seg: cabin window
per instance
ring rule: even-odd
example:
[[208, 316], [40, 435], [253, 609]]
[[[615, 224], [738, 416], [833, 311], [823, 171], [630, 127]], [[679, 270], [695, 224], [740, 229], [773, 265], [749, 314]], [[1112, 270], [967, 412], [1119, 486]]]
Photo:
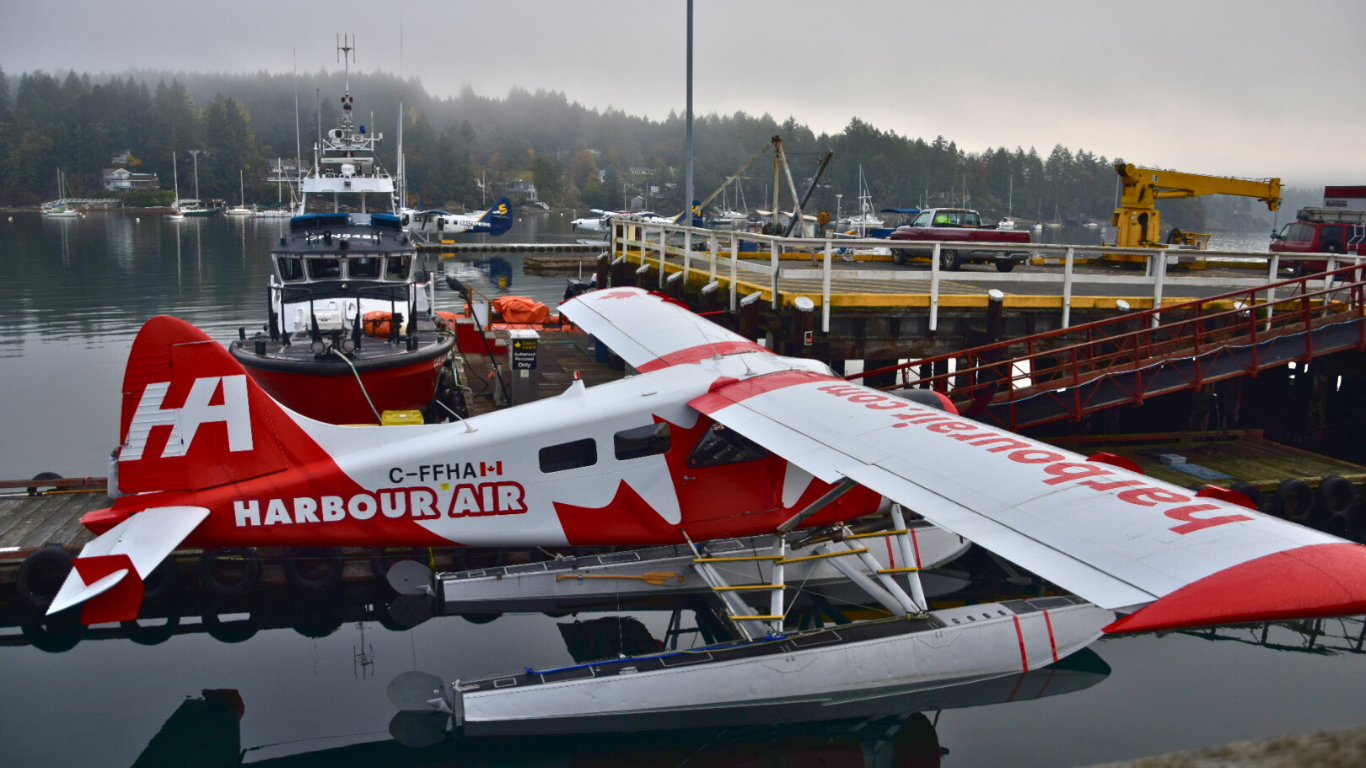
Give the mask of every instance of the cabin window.
[[406, 280], [408, 276], [411, 259], [407, 256], [390, 256], [387, 261], [387, 266], [385, 274], [386, 279], [395, 280]]
[[701, 438], [689, 457], [687, 464], [690, 468], [705, 468], [752, 461], [764, 458], [770, 454], [767, 450], [736, 432], [716, 422]]
[[671, 445], [670, 425], [666, 421], [618, 432], [613, 436], [616, 460], [627, 460], [663, 454], [669, 452]]
[[1315, 228], [1309, 224], [1296, 224], [1294, 229], [1291, 233], [1291, 240], [1298, 242], [1312, 242], [1314, 238]]
[[348, 258], [348, 277], [352, 279], [378, 279], [381, 274], [382, 258], [370, 256]]
[[597, 463], [596, 441], [591, 438], [584, 439], [543, 448], [539, 452], [540, 469], [544, 473], [553, 473], [591, 466]]
[[980, 227], [981, 224], [979, 215], [976, 213], [969, 212], [962, 214], [962, 226], [969, 227]]
[[924, 212], [915, 218], [912, 224], [915, 227], [929, 227], [933, 213], [931, 212]]
[[341, 260], [334, 258], [307, 259], [309, 277], [314, 280], [329, 279], [340, 279], [342, 274]]
[[304, 272], [301, 258], [295, 257], [282, 257], [277, 258], [277, 263], [282, 280], [289, 282], [300, 281], [304, 279]]

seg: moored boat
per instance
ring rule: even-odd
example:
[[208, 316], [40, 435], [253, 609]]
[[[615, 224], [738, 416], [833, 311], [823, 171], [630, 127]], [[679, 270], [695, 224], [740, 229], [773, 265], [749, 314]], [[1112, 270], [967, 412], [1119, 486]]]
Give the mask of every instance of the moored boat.
[[[272, 250], [273, 273], [268, 285], [269, 319], [263, 331], [248, 339], [244, 330], [230, 348], [233, 355], [271, 396], [290, 409], [316, 420], [339, 424], [385, 423], [385, 411], [425, 411], [427, 422], [462, 410], [452, 371], [446, 372], [456, 337], [451, 321], [435, 315], [433, 283], [419, 272], [417, 249], [402, 228], [393, 178], [376, 163], [375, 145], [381, 136], [355, 123], [348, 83], [339, 126], [329, 131], [315, 151], [313, 170], [302, 181], [299, 214], [290, 219], [289, 230]], [[309, 200], [331, 210], [310, 213]], [[367, 197], [379, 200], [373, 214]]]
[[432, 312], [432, 285], [416, 279], [416, 252], [395, 215], [377, 214], [365, 217], [336, 213], [303, 215], [292, 218], [289, 232], [272, 252], [275, 271], [268, 288], [270, 316], [266, 331], [249, 338], [244, 334], [229, 347], [233, 355], [271, 396], [295, 412], [328, 423], [356, 424], [381, 422], [384, 411], [412, 411], [431, 406], [456, 339], [453, 331]]

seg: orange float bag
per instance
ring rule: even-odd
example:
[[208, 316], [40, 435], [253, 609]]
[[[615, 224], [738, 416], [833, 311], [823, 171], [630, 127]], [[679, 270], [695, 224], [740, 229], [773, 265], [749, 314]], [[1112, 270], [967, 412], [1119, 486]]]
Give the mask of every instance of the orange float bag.
[[504, 322], [515, 324], [529, 324], [544, 323], [550, 316], [550, 310], [545, 304], [526, 297], [518, 296], [504, 296], [492, 300], [492, 308], [502, 316]]
[[384, 338], [390, 337], [392, 316], [388, 311], [372, 311], [365, 314], [363, 320], [363, 329], [365, 334], [373, 337]]

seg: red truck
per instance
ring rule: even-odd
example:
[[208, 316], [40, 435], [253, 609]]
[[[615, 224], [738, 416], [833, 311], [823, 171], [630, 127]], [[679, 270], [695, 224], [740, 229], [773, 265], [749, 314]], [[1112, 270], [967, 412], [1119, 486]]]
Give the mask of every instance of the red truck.
[[908, 257], [932, 255], [934, 242], [941, 242], [940, 268], [948, 270], [958, 270], [963, 263], [993, 263], [999, 272], [1009, 272], [1019, 263], [1029, 258], [1029, 253], [973, 249], [973, 243], [1031, 243], [1030, 232], [982, 228], [979, 212], [969, 209], [939, 208], [922, 210], [909, 225], [900, 227], [891, 234], [889, 239], [895, 241], [913, 241], [920, 244], [914, 247], [891, 247], [895, 264], [905, 264]]
[[[1269, 251], [1279, 253], [1325, 253], [1366, 255], [1366, 211], [1329, 208], [1303, 208], [1298, 212], [1296, 221], [1285, 225], [1279, 232], [1273, 233]], [[1297, 274], [1322, 271], [1328, 266], [1326, 260], [1305, 260], [1295, 263]]]

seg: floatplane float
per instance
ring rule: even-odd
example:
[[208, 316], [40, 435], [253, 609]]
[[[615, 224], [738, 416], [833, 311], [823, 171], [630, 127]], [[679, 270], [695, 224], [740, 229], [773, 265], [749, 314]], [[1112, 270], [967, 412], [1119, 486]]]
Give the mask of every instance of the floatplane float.
[[[50, 614], [80, 606], [85, 624], [135, 619], [145, 578], [177, 546], [685, 546], [691, 570], [724, 605], [736, 639], [695, 649], [469, 681], [427, 681], [418, 705], [477, 729], [602, 727], [637, 716], [657, 723], [671, 712], [880, 695], [1005, 676], [1053, 664], [1105, 634], [1366, 613], [1366, 547], [1257, 512], [1243, 496], [1217, 487], [1193, 491], [1147, 477], [1120, 457], [1079, 455], [971, 420], [934, 392], [902, 397], [846, 382], [817, 361], [779, 356], [657, 294], [630, 287], [587, 292], [561, 305], [561, 312], [627, 362], [637, 374], [589, 389], [576, 380], [562, 395], [445, 425], [341, 427], [308, 420], [272, 401], [223, 347], [189, 324], [167, 316], [150, 319], [134, 342], [125, 377], [113, 506], [82, 519], [95, 534], [51, 603]], [[1017, 564], [1076, 595], [928, 610], [908, 512]], [[825, 560], [890, 615], [888, 619], [797, 631], [785, 625], [796, 566]], [[736, 554], [709, 550], [705, 542], [766, 535], [768, 549]], [[740, 584], [721, 570], [740, 561], [768, 566]], [[860, 535], [851, 525], [882, 510], [890, 527]], [[407, 710], [415, 699], [411, 684], [397, 702]], [[897, 561], [876, 557], [889, 546]]]

